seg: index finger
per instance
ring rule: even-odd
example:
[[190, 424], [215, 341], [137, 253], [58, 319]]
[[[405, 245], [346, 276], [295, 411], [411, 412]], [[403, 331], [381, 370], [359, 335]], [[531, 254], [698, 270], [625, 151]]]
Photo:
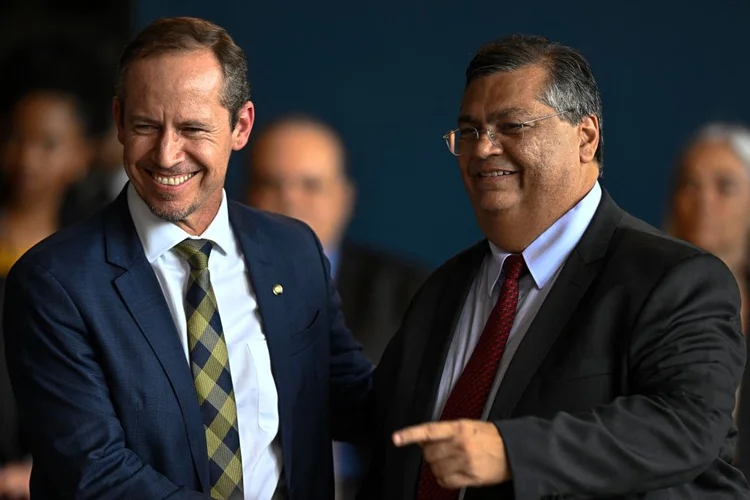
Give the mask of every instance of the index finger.
[[399, 447], [411, 444], [423, 444], [429, 442], [441, 441], [451, 439], [456, 433], [455, 422], [432, 422], [403, 429], [394, 433], [392, 437], [394, 444]]

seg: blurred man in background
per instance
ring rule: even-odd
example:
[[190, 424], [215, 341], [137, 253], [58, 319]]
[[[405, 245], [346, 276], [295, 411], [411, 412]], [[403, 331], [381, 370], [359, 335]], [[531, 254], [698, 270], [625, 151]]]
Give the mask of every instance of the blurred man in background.
[[[363, 347], [364, 352], [374, 364], [378, 362], [386, 345], [397, 329], [412, 297], [427, 275], [427, 270], [404, 259], [363, 246], [347, 242], [344, 234], [355, 207], [356, 191], [348, 171], [344, 145], [340, 137], [329, 125], [313, 117], [298, 115], [280, 117], [261, 132], [251, 151], [249, 170], [250, 181], [246, 201], [251, 206], [297, 218], [307, 223], [317, 234], [331, 263], [331, 271], [341, 296], [343, 313], [347, 324]], [[366, 452], [343, 443], [336, 443], [334, 448], [337, 480], [337, 499], [352, 499], [365, 468]]]

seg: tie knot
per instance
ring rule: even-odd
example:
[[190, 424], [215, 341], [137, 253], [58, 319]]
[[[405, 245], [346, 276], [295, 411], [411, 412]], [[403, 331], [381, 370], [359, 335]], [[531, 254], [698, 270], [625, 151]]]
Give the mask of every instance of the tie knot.
[[193, 270], [200, 271], [208, 269], [208, 260], [214, 244], [209, 240], [201, 239], [192, 239], [188, 238], [177, 244], [174, 248], [182, 258], [187, 261]]
[[526, 270], [525, 260], [521, 254], [511, 254], [506, 259], [504, 263], [505, 278], [516, 281], [519, 280]]

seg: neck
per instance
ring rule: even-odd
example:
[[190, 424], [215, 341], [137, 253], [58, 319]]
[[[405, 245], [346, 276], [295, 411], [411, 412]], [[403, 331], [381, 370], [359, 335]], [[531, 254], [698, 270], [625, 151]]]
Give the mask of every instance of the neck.
[[199, 236], [204, 233], [209, 226], [217, 216], [223, 199], [223, 190], [218, 190], [201, 206], [186, 218], [174, 223], [188, 233], [194, 236]]
[[520, 207], [511, 210], [495, 212], [487, 214], [477, 214], [481, 230], [489, 241], [505, 251], [512, 253], [520, 253], [524, 250], [566, 213], [579, 203], [590, 191], [594, 187], [595, 179], [586, 188], [579, 190], [577, 195], [571, 197], [566, 203], [562, 203], [556, 206], [536, 203], [536, 211]]

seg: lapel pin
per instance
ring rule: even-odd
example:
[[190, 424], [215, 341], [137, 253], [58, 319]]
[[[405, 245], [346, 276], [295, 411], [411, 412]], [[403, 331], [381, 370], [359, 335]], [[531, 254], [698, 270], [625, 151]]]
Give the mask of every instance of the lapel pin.
[[283, 293], [283, 289], [282, 285], [278, 284], [275, 284], [272, 290], [274, 295], [280, 295]]

